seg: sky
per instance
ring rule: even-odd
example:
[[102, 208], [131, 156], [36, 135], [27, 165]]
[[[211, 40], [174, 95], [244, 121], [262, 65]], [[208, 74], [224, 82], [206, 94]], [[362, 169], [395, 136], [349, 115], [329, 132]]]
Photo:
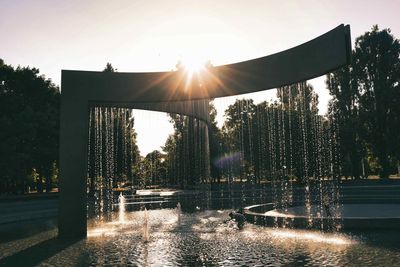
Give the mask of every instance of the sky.
[[[371, 29], [372, 25], [378, 24], [380, 28], [390, 28], [396, 37], [400, 39], [400, 0], [364, 1], [327, 0], [277, 1], [272, 0], [256, 1], [217, 1], [213, 0], [191, 1], [168, 0], [160, 1], [143, 1], [123, 0], [119, 1], [81, 0], [60, 1], [48, 0], [0, 0], [0, 56], [6, 64], [36, 67], [56, 84], [60, 85], [61, 69], [101, 71], [109, 61], [120, 72], [171, 71], [178, 61], [210, 60], [213, 65], [218, 65], [242, 61], [264, 56], [290, 48], [314, 38], [332, 29], [341, 23], [350, 24], [354, 46], [354, 38]], [[165, 113], [136, 111], [135, 115], [139, 146], [142, 156], [163, 145], [168, 134], [172, 132], [172, 127]], [[311, 81], [320, 97], [319, 113], [324, 114], [329, 100], [329, 95], [324, 85], [324, 76]], [[218, 123], [221, 127], [223, 121], [223, 112], [237, 97], [230, 97], [214, 101], [218, 111]], [[256, 103], [275, 97], [274, 90], [239, 97], [252, 97]]]

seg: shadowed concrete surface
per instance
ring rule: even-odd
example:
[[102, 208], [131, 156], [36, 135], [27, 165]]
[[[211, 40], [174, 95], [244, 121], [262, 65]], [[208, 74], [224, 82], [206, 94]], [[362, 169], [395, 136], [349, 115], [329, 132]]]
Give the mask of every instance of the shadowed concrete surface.
[[[79, 241], [75, 239], [59, 239], [55, 237], [53, 233], [50, 232], [45, 235], [44, 234], [41, 240], [31, 246], [22, 249], [16, 253], [5, 257], [0, 260], [0, 266], [36, 266], [46, 260], [57, 254]], [[78, 258], [70, 259], [70, 261], [63, 266], [79, 266], [78, 261], [79, 263], [79, 256]]]

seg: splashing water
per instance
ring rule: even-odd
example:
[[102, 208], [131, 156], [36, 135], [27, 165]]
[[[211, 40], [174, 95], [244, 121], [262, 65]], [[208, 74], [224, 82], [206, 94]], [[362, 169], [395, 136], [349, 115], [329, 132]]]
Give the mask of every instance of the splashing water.
[[121, 224], [125, 223], [125, 198], [122, 194], [121, 192], [118, 198], [119, 206], [119, 221]]
[[149, 243], [149, 217], [147, 209], [145, 207], [144, 211], [143, 228], [143, 241], [147, 243], [148, 241]]
[[177, 219], [177, 224], [180, 225], [181, 223], [181, 211], [182, 213], [181, 209], [181, 205], [179, 201], [176, 207]]

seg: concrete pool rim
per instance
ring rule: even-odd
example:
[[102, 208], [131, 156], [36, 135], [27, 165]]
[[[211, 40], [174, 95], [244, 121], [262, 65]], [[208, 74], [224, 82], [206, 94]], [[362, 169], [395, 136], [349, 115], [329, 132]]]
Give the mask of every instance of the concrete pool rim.
[[[316, 229], [322, 223], [329, 223], [335, 220], [341, 222], [341, 229], [346, 230], [352, 230], [395, 229], [400, 229], [400, 218], [399, 214], [395, 214], [392, 216], [374, 216], [372, 209], [370, 216], [356, 217], [345, 216], [340, 218], [328, 218], [324, 217], [318, 218], [313, 218], [313, 225], [316, 225]], [[264, 226], [271, 227], [283, 225], [285, 220], [289, 219], [291, 224], [294, 228], [303, 229], [310, 228], [308, 223], [309, 217], [306, 215], [293, 215], [292, 217], [281, 215], [266, 214], [266, 212], [275, 210], [273, 203], [264, 203], [245, 207], [243, 210], [247, 221], [254, 224]], [[400, 204], [389, 203], [383, 204], [358, 204], [346, 203], [341, 205], [345, 208], [348, 205], [358, 205], [362, 208], [367, 208], [373, 205], [391, 206], [397, 210], [400, 210]], [[302, 206], [294, 206], [291, 208], [300, 207]]]

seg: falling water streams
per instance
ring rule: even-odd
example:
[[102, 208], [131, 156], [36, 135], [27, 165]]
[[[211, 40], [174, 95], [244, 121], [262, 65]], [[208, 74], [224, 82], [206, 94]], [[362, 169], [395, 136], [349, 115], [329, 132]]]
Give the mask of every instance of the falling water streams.
[[[320, 221], [319, 227], [324, 230], [327, 226], [318, 218], [328, 217], [337, 218], [339, 210], [339, 183], [337, 145], [338, 127], [334, 121], [318, 115], [316, 97], [308, 83], [304, 82], [278, 89], [278, 100], [255, 105], [252, 100], [242, 100], [235, 106], [237, 117], [237, 147], [227, 143], [232, 149], [217, 161], [213, 160], [221, 175], [227, 182], [227, 195], [220, 186], [221, 198], [229, 198], [231, 208], [238, 207], [238, 202], [234, 199], [239, 197], [241, 202], [254, 204], [261, 199], [271, 199], [274, 207], [286, 213], [291, 206], [305, 205], [310, 227], [316, 227], [316, 222]], [[150, 159], [148, 166], [144, 165], [135, 171], [145, 173], [138, 179], [133, 173], [131, 131], [133, 124], [131, 111], [127, 109], [104, 107], [95, 107], [90, 109], [89, 123], [88, 172], [88, 189], [95, 197], [100, 217], [105, 218], [118, 207], [118, 216], [120, 224], [125, 222], [126, 199], [121, 193], [117, 199], [113, 194], [113, 189], [128, 181], [132, 181], [132, 185], [139, 186], [153, 185], [176, 186], [185, 189], [194, 189], [200, 191], [204, 188], [209, 188], [210, 180], [208, 136], [207, 124], [200, 120], [186, 116], [173, 114], [169, 115], [174, 125], [175, 133], [172, 146], [168, 147], [164, 177], [156, 168], [157, 164]], [[204, 198], [196, 205], [204, 209], [210, 209], [212, 200], [210, 190], [206, 189], [203, 193]], [[281, 222], [275, 221], [275, 226], [291, 227], [291, 219], [285, 219]], [[146, 210], [143, 237], [148, 239], [148, 216]], [[181, 222], [181, 204], [177, 203], [176, 210], [178, 226]], [[253, 192], [262, 189], [259, 196]], [[241, 185], [235, 186], [239, 181]]]

